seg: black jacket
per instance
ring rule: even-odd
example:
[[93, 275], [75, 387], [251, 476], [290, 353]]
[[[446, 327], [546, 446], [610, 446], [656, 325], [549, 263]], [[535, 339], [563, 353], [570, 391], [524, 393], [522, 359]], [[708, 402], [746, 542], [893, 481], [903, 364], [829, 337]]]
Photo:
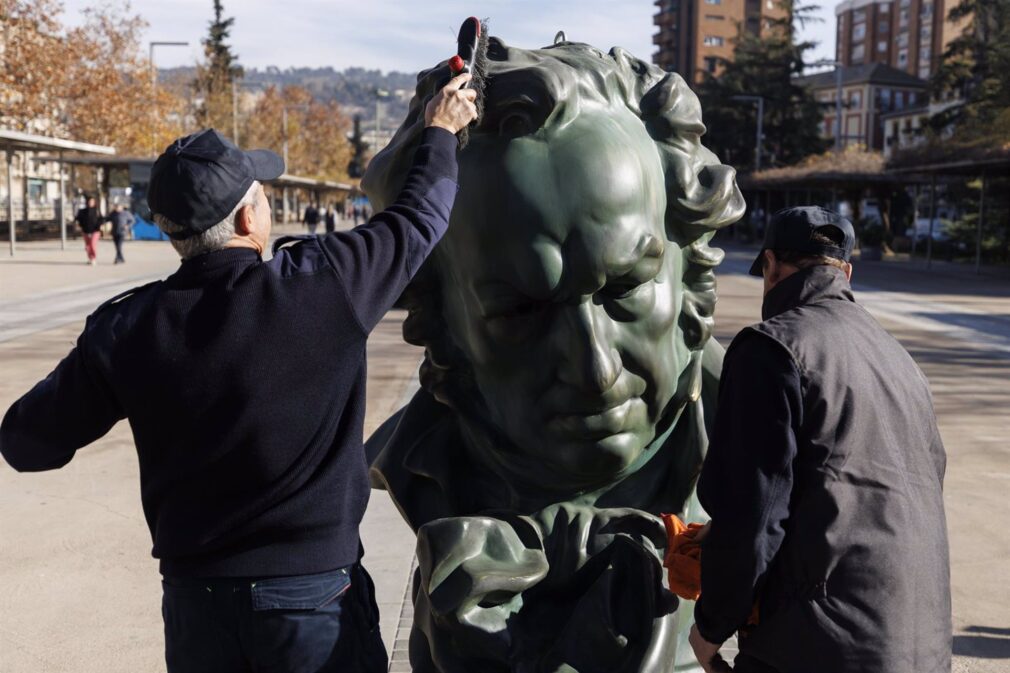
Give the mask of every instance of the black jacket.
[[100, 229], [101, 225], [107, 219], [101, 215], [97, 207], [83, 207], [77, 213], [75, 219], [82, 232], [86, 234], [94, 233]]
[[744, 625], [755, 601], [759, 601], [759, 624], [740, 633], [740, 650], [784, 673], [933, 673], [951, 670], [951, 627], [948, 547], [942, 495], [945, 454], [936, 423], [927, 380], [908, 354], [854, 299], [844, 274], [831, 266], [818, 266], [789, 276], [765, 297], [762, 323], [741, 331], [726, 354], [715, 430], [698, 485], [699, 498], [714, 522], [702, 552], [702, 596], [696, 608], [697, 627], [707, 640], [720, 643]]
[[138, 452], [143, 507], [164, 575], [204, 577], [259, 577], [317, 573], [349, 565], [359, 558], [358, 527], [370, 494], [362, 437], [365, 408], [366, 340], [445, 231], [457, 190], [456, 137], [446, 130], [425, 129], [408, 179], [397, 201], [361, 228], [308, 239], [280, 250], [267, 262], [249, 248], [229, 248], [188, 259], [170, 277], [110, 302], [90, 316], [76, 346], [47, 378], [11, 406], [0, 426], [0, 454], [19, 471], [56, 469], [71, 461], [77, 450], [104, 435], [119, 420], [128, 417]]

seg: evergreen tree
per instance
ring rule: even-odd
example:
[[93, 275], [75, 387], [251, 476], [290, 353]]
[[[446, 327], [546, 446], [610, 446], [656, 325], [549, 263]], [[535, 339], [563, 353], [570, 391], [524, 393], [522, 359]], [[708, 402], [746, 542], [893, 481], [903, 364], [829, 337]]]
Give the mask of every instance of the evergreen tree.
[[943, 56], [943, 61], [930, 82], [932, 98], [937, 102], [954, 101], [929, 119], [932, 130], [941, 134], [950, 130], [961, 140], [970, 141], [973, 136], [991, 139], [1000, 135], [1005, 142], [1010, 140], [1010, 40], [1010, 0], [962, 0], [950, 10], [947, 21], [965, 24], [963, 32], [949, 44]]
[[809, 155], [824, 152], [828, 143], [820, 137], [821, 109], [810, 90], [796, 83], [794, 78], [804, 73], [804, 55], [815, 47], [816, 43], [797, 40], [797, 26], [804, 26], [818, 6], [802, 5], [796, 0], [780, 0], [782, 18], [768, 19], [760, 34], [750, 34], [741, 25], [735, 42], [733, 60], [721, 62], [722, 73], [717, 76], [708, 75], [698, 89], [708, 130], [704, 141], [723, 161], [743, 170], [753, 170], [754, 164], [757, 117], [757, 106], [754, 102], [733, 100], [734, 96], [761, 96], [764, 100], [762, 168], [794, 164]]
[[213, 0], [214, 19], [209, 25], [208, 36], [202, 40], [206, 62], [198, 65], [194, 88], [201, 101], [196, 113], [199, 125], [203, 127], [231, 128], [232, 102], [232, 88], [233, 82], [243, 77], [244, 72], [227, 41], [234, 23], [234, 17], [224, 18], [221, 0]]
[[351, 153], [351, 158], [348, 164], [347, 171], [350, 178], [360, 178], [363, 176], [367, 161], [366, 160], [367, 144], [363, 139], [361, 128], [361, 120], [360, 115], [353, 116], [353, 132], [350, 139]]

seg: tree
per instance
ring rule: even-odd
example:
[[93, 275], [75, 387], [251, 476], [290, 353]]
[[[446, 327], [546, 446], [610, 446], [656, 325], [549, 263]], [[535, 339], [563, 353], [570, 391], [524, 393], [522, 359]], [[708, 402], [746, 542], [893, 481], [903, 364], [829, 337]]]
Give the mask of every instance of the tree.
[[822, 112], [811, 91], [795, 82], [795, 77], [802, 74], [805, 66], [804, 55], [817, 45], [811, 41], [797, 41], [797, 25], [803, 26], [817, 6], [800, 4], [797, 0], [779, 0], [783, 16], [768, 20], [766, 27], [759, 35], [750, 34], [740, 25], [735, 41], [733, 61], [722, 60], [720, 76], [707, 75], [699, 89], [705, 123], [709, 130], [704, 142], [725, 162], [742, 169], [753, 169], [757, 116], [756, 104], [733, 100], [734, 96], [761, 96], [764, 100], [762, 168], [791, 165], [808, 156], [822, 152], [828, 146], [819, 131]]
[[230, 46], [227, 42], [234, 24], [234, 17], [224, 18], [221, 0], [213, 0], [214, 19], [209, 23], [208, 36], [202, 40], [206, 62], [198, 65], [194, 88], [200, 101], [196, 114], [198, 123], [201, 127], [230, 128], [232, 119], [232, 84], [243, 77], [244, 72]]
[[282, 154], [285, 135], [283, 110], [287, 107], [288, 172], [302, 176], [333, 180], [345, 180], [351, 153], [346, 134], [350, 125], [336, 102], [318, 102], [306, 88], [288, 85], [282, 89], [272, 86], [267, 88], [257, 102], [253, 112], [246, 121], [243, 136], [246, 146], [267, 148]]
[[149, 63], [141, 54], [140, 33], [146, 24], [138, 16], [130, 14], [127, 3], [107, 3], [85, 11], [85, 24], [67, 31], [61, 20], [63, 8], [56, 0], [9, 0], [0, 7], [4, 39], [0, 53], [0, 121], [5, 127], [46, 135], [68, 137], [87, 142], [114, 145], [122, 154], [147, 154], [152, 148], [152, 133], [158, 150], [180, 132], [184, 117], [184, 101], [161, 87], [152, 97]]
[[356, 114], [353, 119], [353, 133], [350, 140], [351, 157], [347, 167], [347, 173], [352, 178], [361, 178], [364, 174], [365, 169], [367, 162], [367, 154], [368, 145], [363, 139], [361, 128], [361, 116]]
[[952, 132], [958, 140], [969, 141], [973, 136], [1010, 142], [1010, 34], [1010, 0], [962, 0], [948, 13], [947, 22], [965, 24], [962, 33], [950, 42], [944, 53], [942, 62], [930, 82], [932, 98], [936, 101], [954, 100], [930, 118], [930, 127], [935, 133], [944, 134]]

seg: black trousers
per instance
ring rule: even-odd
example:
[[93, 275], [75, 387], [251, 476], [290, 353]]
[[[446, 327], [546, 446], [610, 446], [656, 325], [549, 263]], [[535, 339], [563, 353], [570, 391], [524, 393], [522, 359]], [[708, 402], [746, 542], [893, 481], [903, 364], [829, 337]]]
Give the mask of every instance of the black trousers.
[[116, 251], [115, 263], [125, 262], [122, 251], [123, 247], [124, 236], [120, 235], [120, 236], [113, 235], [113, 239]]
[[163, 578], [163, 613], [165, 628], [167, 669], [169, 673], [386, 673], [388, 662], [381, 636], [372, 580], [359, 563], [349, 567], [321, 574], [267, 579], [185, 579]]

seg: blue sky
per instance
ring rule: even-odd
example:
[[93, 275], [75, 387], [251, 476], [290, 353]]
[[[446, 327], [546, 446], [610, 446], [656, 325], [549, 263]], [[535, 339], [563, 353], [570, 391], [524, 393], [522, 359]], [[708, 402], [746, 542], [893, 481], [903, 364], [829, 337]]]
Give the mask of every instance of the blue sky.
[[[472, 2], [445, 0], [224, 0], [225, 14], [236, 19], [231, 41], [243, 65], [248, 67], [331, 66], [338, 70], [351, 66], [416, 72], [454, 53], [455, 33], [461, 21], [471, 14], [490, 18], [491, 33], [518, 47], [539, 47], [549, 44], [558, 30], [564, 30], [570, 40], [587, 42], [603, 49], [621, 45], [643, 60], [651, 60], [654, 5], [651, 0], [483, 0]], [[190, 47], [158, 48], [155, 54], [158, 66], [190, 65], [200, 57], [200, 43], [212, 14], [212, 0], [133, 0], [130, 7], [150, 23], [145, 40], [190, 41]], [[809, 28], [806, 37], [822, 42], [815, 57], [834, 57], [834, 2], [826, 2], [819, 12], [826, 20]], [[64, 0], [66, 22], [77, 23], [82, 9], [100, 0]]]

